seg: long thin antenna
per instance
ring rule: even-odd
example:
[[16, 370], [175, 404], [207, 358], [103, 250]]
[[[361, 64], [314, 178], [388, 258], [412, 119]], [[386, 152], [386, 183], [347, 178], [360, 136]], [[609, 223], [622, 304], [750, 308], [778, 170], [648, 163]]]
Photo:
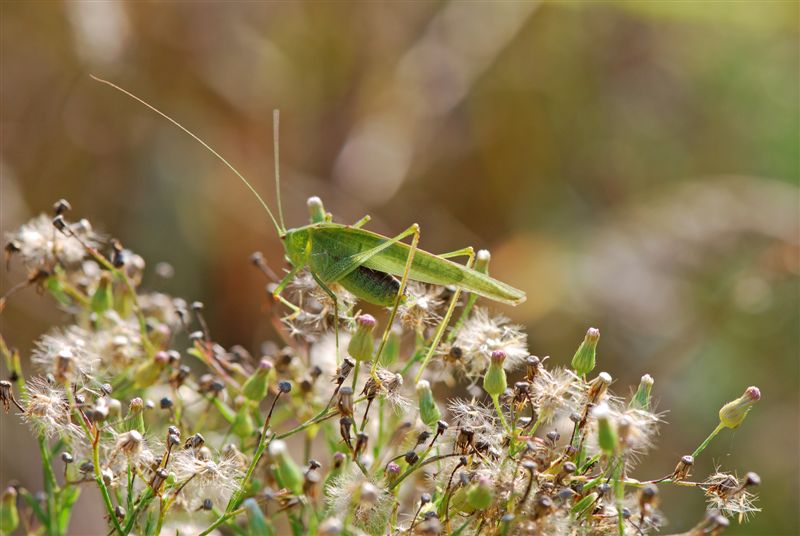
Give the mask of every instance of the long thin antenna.
[[282, 208], [281, 190], [280, 181], [279, 141], [280, 112], [276, 108], [273, 112], [273, 128], [274, 150], [275, 179], [276, 187], [276, 192], [278, 207], [279, 220], [281, 227], [285, 230], [285, 226]]
[[279, 225], [268, 205], [245, 177], [229, 162], [199, 137], [175, 120], [141, 98], [109, 81], [90, 74], [90, 77], [96, 81], [107, 85], [119, 91], [142, 104], [179, 128], [199, 143], [230, 169], [247, 187], [255, 196], [268, 214], [279, 235], [285, 235], [285, 229]]

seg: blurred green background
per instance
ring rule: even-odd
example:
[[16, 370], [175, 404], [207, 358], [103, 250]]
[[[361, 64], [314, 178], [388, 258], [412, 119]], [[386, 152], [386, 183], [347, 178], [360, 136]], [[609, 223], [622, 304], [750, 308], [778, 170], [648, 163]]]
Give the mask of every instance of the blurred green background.
[[[800, 63], [797, 2], [660, 2], [199, 3], [3, 2], [2, 7], [2, 230], [6, 233], [62, 196], [72, 201], [74, 212], [149, 260], [171, 262], [177, 275], [166, 283], [150, 276], [152, 287], [206, 303], [212, 333], [221, 343], [254, 347], [271, 333], [263, 278], [247, 262], [251, 251], [263, 250], [271, 266], [281, 267], [281, 247], [263, 211], [237, 180], [206, 152], [148, 110], [88, 78], [89, 72], [113, 80], [172, 114], [235, 163], [272, 200], [271, 109], [280, 107], [284, 208], [289, 226], [306, 222], [305, 197], [319, 194], [338, 221], [352, 222], [369, 212], [374, 230], [392, 235], [418, 221], [425, 250], [446, 251], [469, 245], [491, 249], [493, 274], [529, 292], [526, 304], [503, 311], [529, 328], [531, 352], [565, 365], [590, 324], [602, 330], [599, 367], [613, 374], [621, 395], [644, 373], [653, 374], [660, 409], [668, 409], [658, 451], [633, 475], [648, 479], [666, 474], [715, 427], [719, 407], [752, 384], [762, 388], [763, 400], [740, 429], [723, 433], [698, 462], [695, 475], [707, 475], [715, 465], [761, 474], [761, 514], [729, 534], [798, 534], [798, 528], [799, 234]], [[0, 320], [3, 335], [21, 349], [63, 316], [47, 299], [30, 292], [16, 297]], [[1, 483], [16, 479], [37, 490], [39, 479], [35, 447], [15, 417], [2, 416]], [[670, 533], [688, 529], [703, 513], [700, 493], [661, 489]], [[98, 532], [96, 505], [84, 498], [73, 525], [75, 535]], [[25, 276], [18, 266], [3, 274], [3, 290]]]

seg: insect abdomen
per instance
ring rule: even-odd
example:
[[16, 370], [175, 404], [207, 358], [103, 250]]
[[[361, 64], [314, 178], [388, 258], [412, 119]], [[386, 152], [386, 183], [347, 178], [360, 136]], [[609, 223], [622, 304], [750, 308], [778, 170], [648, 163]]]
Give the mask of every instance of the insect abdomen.
[[400, 288], [400, 283], [396, 278], [386, 273], [360, 266], [352, 272], [337, 282], [347, 290], [362, 300], [378, 305], [387, 306], [392, 306], [396, 298]]

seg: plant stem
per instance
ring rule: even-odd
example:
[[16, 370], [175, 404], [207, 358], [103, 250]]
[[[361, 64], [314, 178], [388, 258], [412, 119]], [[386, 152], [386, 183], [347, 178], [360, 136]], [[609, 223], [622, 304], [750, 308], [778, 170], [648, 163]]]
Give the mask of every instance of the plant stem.
[[100, 467], [99, 450], [99, 430], [97, 436], [92, 443], [92, 451], [95, 479], [100, 490], [107, 511], [117, 533], [124, 535], [123, 530], [115, 513], [113, 504], [107, 488], [103, 479]]
[[513, 436], [513, 432], [507, 423], [503, 414], [499, 401], [499, 396], [495, 395], [491, 395], [491, 398], [502, 425], [506, 432], [510, 437]]
[[706, 448], [711, 441], [725, 426], [720, 422], [716, 428], [711, 433], [698, 447], [693, 453], [692, 457], [696, 459], [699, 454]]
[[244, 512], [246, 510], [243, 508], [239, 508], [231, 512], [223, 513], [215, 522], [197, 536], [206, 536], [216, 529], [218, 527], [232, 518]]
[[42, 459], [44, 482], [45, 491], [47, 496], [47, 508], [48, 514], [47, 533], [52, 536], [57, 535], [57, 517], [56, 494], [58, 489], [58, 485], [52, 467], [52, 463], [45, 437], [41, 434], [38, 439], [39, 446]]

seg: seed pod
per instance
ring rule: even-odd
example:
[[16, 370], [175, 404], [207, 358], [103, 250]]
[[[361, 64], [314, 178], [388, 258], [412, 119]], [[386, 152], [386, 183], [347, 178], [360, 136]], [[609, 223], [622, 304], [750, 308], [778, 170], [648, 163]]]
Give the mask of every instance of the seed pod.
[[681, 458], [674, 470], [671, 478], [676, 481], [683, 480], [689, 476], [692, 467], [694, 462], [694, 458], [690, 455], [686, 455]]
[[344, 386], [339, 391], [337, 403], [337, 408], [340, 414], [345, 417], [353, 417], [353, 389], [348, 386]]
[[577, 350], [572, 359], [571, 366], [579, 376], [585, 376], [594, 369], [596, 361], [596, 349], [600, 334], [599, 330], [595, 328], [589, 328], [582, 343]]

